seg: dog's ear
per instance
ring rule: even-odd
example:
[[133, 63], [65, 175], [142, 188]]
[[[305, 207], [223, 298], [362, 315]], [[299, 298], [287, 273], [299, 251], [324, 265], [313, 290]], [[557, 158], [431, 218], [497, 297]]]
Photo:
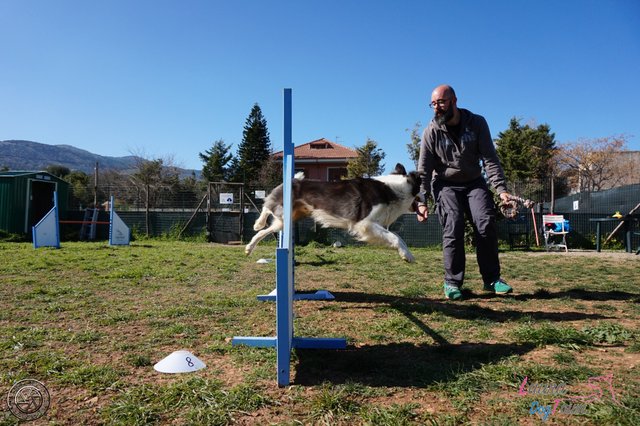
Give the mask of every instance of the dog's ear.
[[394, 170], [391, 174], [406, 176], [407, 174], [405, 167], [400, 163], [397, 163]]

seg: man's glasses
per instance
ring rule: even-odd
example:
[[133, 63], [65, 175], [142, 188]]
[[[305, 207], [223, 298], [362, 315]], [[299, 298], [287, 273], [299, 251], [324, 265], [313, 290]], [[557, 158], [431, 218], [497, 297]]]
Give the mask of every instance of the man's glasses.
[[445, 105], [451, 99], [439, 99], [439, 100], [431, 102], [429, 105], [429, 107], [433, 109], [437, 107], [435, 106], [439, 106], [441, 107]]

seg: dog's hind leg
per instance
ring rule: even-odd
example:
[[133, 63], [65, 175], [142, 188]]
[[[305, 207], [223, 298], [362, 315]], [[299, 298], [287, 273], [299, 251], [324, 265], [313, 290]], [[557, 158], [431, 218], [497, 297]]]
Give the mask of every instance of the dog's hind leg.
[[257, 244], [269, 234], [275, 232], [280, 232], [283, 228], [283, 220], [275, 215], [271, 224], [267, 229], [263, 229], [256, 233], [249, 243], [245, 246], [245, 254], [249, 256]]
[[415, 258], [409, 250], [404, 241], [397, 235], [374, 222], [361, 221], [355, 226], [353, 230], [362, 241], [387, 245], [388, 246], [397, 249], [401, 258], [410, 263], [414, 262]]

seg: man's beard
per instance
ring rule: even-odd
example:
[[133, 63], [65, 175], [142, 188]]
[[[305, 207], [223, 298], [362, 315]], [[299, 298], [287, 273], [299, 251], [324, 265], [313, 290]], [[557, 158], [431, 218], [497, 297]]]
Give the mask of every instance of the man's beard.
[[443, 113], [439, 114], [436, 112], [435, 118], [438, 125], [443, 125], [452, 118], [454, 114], [452, 106], [448, 106], [450, 107]]

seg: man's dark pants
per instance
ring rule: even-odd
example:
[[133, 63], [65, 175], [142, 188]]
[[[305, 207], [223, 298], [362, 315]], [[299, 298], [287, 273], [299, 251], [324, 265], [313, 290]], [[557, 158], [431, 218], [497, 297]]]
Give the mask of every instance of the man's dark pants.
[[488, 285], [500, 278], [500, 267], [498, 255], [498, 246], [495, 203], [484, 179], [481, 177], [473, 181], [465, 184], [449, 182], [437, 179], [432, 184], [432, 192], [436, 201], [436, 210], [443, 229], [443, 255], [446, 283], [461, 287], [464, 281], [465, 267], [464, 239], [465, 223], [465, 214], [471, 217], [475, 233], [477, 261], [484, 284]]

